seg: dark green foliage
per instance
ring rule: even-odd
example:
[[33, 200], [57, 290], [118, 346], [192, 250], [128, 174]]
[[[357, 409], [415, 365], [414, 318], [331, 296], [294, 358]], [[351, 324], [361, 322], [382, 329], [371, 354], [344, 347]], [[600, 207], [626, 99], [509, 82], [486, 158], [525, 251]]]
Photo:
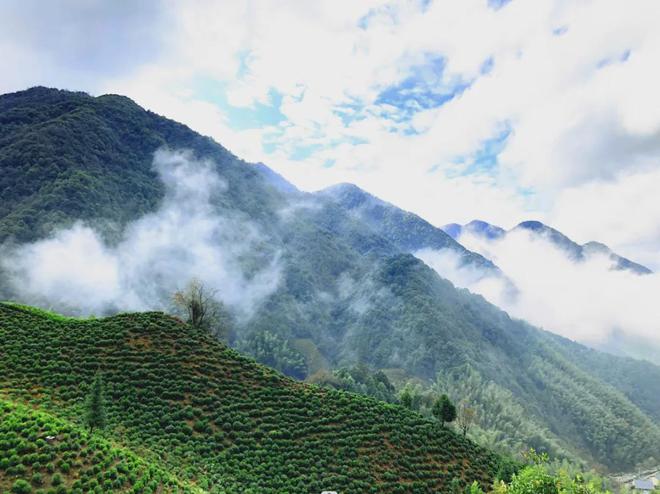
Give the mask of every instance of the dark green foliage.
[[455, 405], [451, 402], [449, 398], [446, 394], [442, 394], [441, 396], [437, 398], [433, 405], [432, 410], [433, 415], [441, 424], [444, 427], [446, 423], [450, 423], [454, 421], [456, 417], [456, 409]]
[[[321, 372], [311, 377], [308, 381], [317, 384], [371, 396], [385, 402], [393, 403], [398, 401], [396, 395], [396, 389], [382, 370], [375, 371], [364, 365], [357, 365], [350, 367], [342, 367], [333, 371], [332, 373], [325, 372]], [[400, 401], [405, 407], [411, 409], [412, 403]]]
[[412, 410], [413, 408], [413, 398], [411, 393], [409, 390], [405, 389], [406, 390], [403, 390], [399, 397], [401, 405], [407, 408]]
[[[0, 194], [0, 242], [12, 238], [19, 242], [39, 239], [58, 227], [79, 219], [95, 222], [111, 237], [119, 232], [122, 225], [157, 207], [164, 191], [152, 168], [153, 152], [167, 144], [213, 158], [231, 183], [225, 199], [248, 210], [256, 216], [264, 213], [262, 206], [256, 207], [246, 189], [249, 179], [259, 181], [258, 171], [239, 166], [240, 162], [226, 150], [209, 139], [193, 132], [185, 126], [143, 110], [128, 98], [111, 94], [94, 98], [86, 94], [37, 87], [29, 90], [0, 97]], [[260, 201], [268, 202], [269, 196], [267, 189]]]
[[239, 349], [243, 350], [250, 353], [260, 362], [280, 370], [293, 377], [300, 378], [304, 378], [306, 367], [304, 358], [300, 353], [290, 346], [289, 342], [275, 334], [268, 331], [264, 331], [259, 333], [255, 333], [244, 342], [239, 344]]
[[103, 384], [101, 376], [98, 372], [94, 378], [90, 391], [87, 398], [85, 419], [90, 432], [96, 429], [101, 429], [105, 427], [106, 421], [105, 407], [103, 393]]
[[12, 493], [17, 494], [31, 494], [32, 490], [30, 483], [23, 479], [20, 479], [15, 481], [11, 488]]
[[94, 487], [110, 479], [112, 486], [105, 491], [114, 492], [138, 492], [141, 486], [152, 486], [146, 492], [177, 492], [184, 493], [199, 492], [168, 474], [163, 469], [140, 458], [126, 449], [118, 447], [87, 432], [85, 428], [81, 428], [51, 415], [26, 406], [0, 399], [0, 492], [24, 493], [41, 492], [59, 492], [56, 488], [68, 493], [94, 492]]
[[450, 373], [439, 374], [429, 393], [446, 393], [452, 400], [468, 402], [475, 411], [479, 421], [471, 430], [471, 436], [480, 443], [495, 449], [519, 452], [532, 448], [550, 453], [556, 457], [573, 457], [550, 430], [533, 417], [510, 391], [490, 380], [483, 378], [472, 366], [465, 366]]
[[[660, 429], [654, 416], [641, 410], [641, 396], [647, 408], [653, 399], [647, 391], [636, 396], [631, 387], [616, 389], [617, 382], [605, 382], [582, 360], [572, 359], [574, 352], [583, 347], [538, 330], [520, 321], [513, 320], [481, 298], [454, 287], [414, 257], [402, 255], [386, 260], [376, 275], [378, 286], [387, 286], [390, 293], [372, 297], [370, 309], [361, 317], [362, 331], [348, 331], [353, 337], [348, 348], [374, 368], [391, 368], [393, 360], [410, 377], [423, 377], [429, 380], [451, 376], [458, 382], [467, 377], [466, 368], [471, 368], [504, 399], [497, 407], [513, 409], [525, 433], [516, 432], [510, 437], [503, 432], [512, 426], [501, 418], [483, 394], [469, 402], [491, 408], [494, 418], [488, 424], [489, 443], [507, 442], [511, 437], [521, 438], [523, 447], [534, 447], [560, 455], [564, 454], [613, 468], [629, 468], [652, 457], [660, 458]], [[658, 367], [640, 363], [654, 378], [642, 377], [643, 381], [659, 393], [660, 373]], [[627, 364], [627, 360], [592, 352], [613, 367]], [[467, 399], [466, 393], [451, 396], [456, 400]], [[538, 436], [533, 431], [540, 428], [543, 432]]]
[[[82, 466], [93, 472], [98, 464], [102, 477], [87, 480], [82, 492], [91, 492], [94, 481], [108, 491], [124, 489], [105, 486], [113, 466], [94, 453], [106, 439], [127, 450], [138, 451], [143, 460], [178, 479], [193, 483], [204, 492], [254, 492], [269, 493], [318, 492], [330, 488], [343, 492], [445, 492], [450, 478], [458, 478], [463, 488], [476, 480], [483, 486], [489, 485], [505, 463], [497, 456], [412, 411], [353, 393], [331, 390], [294, 381], [233, 351], [206, 332], [159, 313], [125, 314], [104, 319], [80, 321], [53, 317], [19, 307], [0, 305], [0, 386], [10, 400], [46, 410], [63, 420], [76, 421], [84, 427], [80, 414], [96, 372], [102, 372], [106, 400], [107, 424], [102, 440], [74, 426], [75, 442], [70, 435], [57, 436], [59, 455], [40, 458], [40, 472], [51, 479], [58, 473], [68, 490]], [[27, 466], [23, 474], [28, 480], [35, 471]], [[35, 443], [47, 433], [35, 434]], [[75, 446], [76, 455], [65, 453]]]

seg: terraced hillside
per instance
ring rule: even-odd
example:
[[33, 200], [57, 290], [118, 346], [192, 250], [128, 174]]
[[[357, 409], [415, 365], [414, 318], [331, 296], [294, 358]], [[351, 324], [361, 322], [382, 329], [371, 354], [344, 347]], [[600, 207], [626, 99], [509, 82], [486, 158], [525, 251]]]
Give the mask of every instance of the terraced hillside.
[[[235, 352], [213, 338], [161, 313], [123, 314], [104, 319], [78, 320], [60, 317], [29, 308], [0, 304], [0, 387], [5, 399], [40, 408], [78, 425], [82, 422], [84, 400], [94, 377], [98, 372], [104, 380], [108, 423], [103, 439], [136, 452], [143, 458], [200, 489], [209, 492], [258, 492], [262, 493], [311, 492], [332, 489], [342, 492], [446, 492], [452, 482], [464, 485], [476, 480], [487, 486], [504, 464], [497, 456], [406, 409], [354, 394], [324, 389], [296, 382]], [[18, 470], [21, 475], [33, 474], [36, 457], [20, 453], [14, 443], [29, 444], [28, 439], [48, 433], [40, 424], [41, 413], [34, 418], [18, 409], [29, 431], [28, 438], [16, 438], [12, 431], [6, 439], [17, 453], [10, 455], [11, 469], [5, 460], [0, 461], [0, 487], [10, 484]], [[77, 473], [68, 480], [88, 478], [76, 444], [65, 459]], [[62, 428], [63, 445], [72, 443], [72, 431]], [[17, 414], [11, 406], [3, 405], [3, 414]], [[44, 457], [45, 464], [53, 461], [52, 456]]]
[[200, 491], [177, 480], [162, 469], [145, 461], [126, 449], [114, 446], [110, 442], [51, 415], [31, 408], [0, 399], [0, 492], [29, 493], [43, 488], [56, 493], [71, 493], [95, 492], [100, 489], [104, 492], [161, 492], [165, 491], [191, 493]]

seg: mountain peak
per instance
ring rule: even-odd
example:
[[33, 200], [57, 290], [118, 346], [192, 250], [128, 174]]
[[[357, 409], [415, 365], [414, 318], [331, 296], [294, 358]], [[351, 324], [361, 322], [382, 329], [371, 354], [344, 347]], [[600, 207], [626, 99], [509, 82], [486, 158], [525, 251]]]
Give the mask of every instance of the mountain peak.
[[585, 249], [586, 249], [590, 250], [594, 252], [609, 253], [607, 254], [612, 253], [611, 249], [606, 245], [602, 243], [595, 241], [590, 241], [586, 243], [581, 246]]
[[565, 251], [571, 259], [581, 261], [587, 259], [593, 255], [606, 255], [613, 263], [613, 269], [631, 271], [637, 274], [649, 274], [653, 271], [642, 265], [634, 262], [613, 252], [608, 246], [600, 242], [592, 241], [580, 245], [559, 231], [538, 221], [531, 220], [522, 222], [511, 230], [521, 229], [530, 231], [543, 236], [549, 240], [555, 245]]
[[481, 220], [475, 219], [464, 225], [462, 225], [455, 223], [451, 223], [443, 226], [442, 229], [453, 238], [457, 240], [462, 234], [467, 232], [488, 238], [489, 239], [496, 239], [501, 237], [505, 234], [505, 230], [500, 227]]
[[374, 201], [383, 202], [356, 185], [351, 183], [344, 182], [333, 185], [319, 191], [320, 195], [328, 196], [342, 203], [346, 207], [350, 209], [356, 208], [368, 202]]
[[551, 242], [556, 246], [565, 251], [569, 258], [573, 260], [583, 260], [584, 256], [583, 251], [581, 246], [559, 231], [553, 228], [548, 226], [541, 222], [536, 220], [528, 220], [520, 223], [510, 231], [523, 230], [529, 231], [542, 236]]
[[457, 223], [451, 223], [443, 226], [441, 228], [443, 231], [456, 240], [460, 235], [462, 231], [463, 226]]
[[521, 222], [514, 228], [520, 228], [535, 231], [542, 231], [547, 230], [551, 228], [539, 221], [535, 220], [529, 220]]
[[496, 239], [501, 237], [505, 234], [505, 230], [500, 227], [481, 220], [475, 219], [464, 226], [469, 232], [474, 233], [478, 233], [490, 239]]
[[618, 270], [626, 270], [631, 271], [637, 274], [651, 274], [653, 271], [644, 266], [619, 255], [614, 252], [606, 245], [602, 243], [594, 241], [590, 241], [582, 245], [583, 252], [587, 256], [596, 254], [608, 256], [610, 260], [614, 263], [614, 268]]

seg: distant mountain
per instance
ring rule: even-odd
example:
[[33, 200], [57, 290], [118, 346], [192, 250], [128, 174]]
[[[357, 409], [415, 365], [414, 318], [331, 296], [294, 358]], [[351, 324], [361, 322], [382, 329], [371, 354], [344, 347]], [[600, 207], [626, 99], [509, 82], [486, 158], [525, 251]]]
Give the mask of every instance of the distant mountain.
[[[161, 207], [166, 190], [152, 166], [156, 149], [188, 149], [197, 159], [209, 161], [222, 182], [222, 192], [212, 196], [209, 207], [218, 215], [247, 223], [246, 231], [258, 230], [260, 240], [253, 252], [243, 253], [237, 263], [248, 280], [265, 259], [276, 257], [281, 269], [278, 286], [246, 317], [235, 322], [229, 343], [294, 377], [303, 379], [318, 371], [360, 362], [430, 388], [455, 379], [456, 402], [468, 397], [482, 412], [486, 440], [514, 452], [531, 447], [613, 469], [623, 469], [660, 454], [660, 367], [595, 352], [512, 318], [480, 297], [457, 288], [409, 253], [424, 248], [449, 250], [465, 263], [501, 277], [499, 269], [486, 259], [470, 251], [422, 219], [346, 185], [316, 194], [301, 192], [264, 166], [244, 163], [220, 145], [182, 125], [144, 110], [127, 98], [114, 95], [96, 97], [40, 87], [0, 97], [0, 243], [19, 245], [42, 239], [81, 220], [95, 227], [111, 245], [127, 233], [126, 226]], [[220, 459], [229, 463], [229, 473], [241, 467], [233, 454], [242, 454], [250, 442], [234, 444], [248, 423], [242, 420], [224, 428], [224, 417], [194, 416], [189, 427], [208, 418], [212, 431], [228, 439], [221, 444], [236, 446]], [[24, 348], [25, 379], [33, 378], [33, 356], [49, 350], [38, 341], [58, 347], [60, 339], [31, 338]], [[118, 397], [121, 407], [151, 417], [150, 428], [163, 417], [140, 409], [141, 400]], [[92, 358], [108, 338], [94, 331], [81, 355]], [[257, 440], [286, 449], [286, 442], [279, 443], [281, 427], [264, 430]], [[175, 286], [158, 286], [153, 308], [166, 308]], [[213, 358], [205, 354], [194, 358], [205, 377], [217, 371]], [[0, 274], [0, 289], [6, 298], [16, 297], [12, 284]], [[180, 457], [176, 445], [168, 442], [162, 450], [174, 455], [167, 461], [174, 466]], [[184, 397], [195, 406], [206, 406], [204, 392]], [[197, 437], [180, 429], [179, 418], [172, 418], [175, 437]], [[164, 367], [178, 350], [158, 360]], [[62, 399], [80, 400], [78, 389]], [[217, 451], [201, 443], [199, 452]], [[130, 378], [145, 377], [136, 367]], [[108, 354], [108, 366], [118, 354]], [[461, 387], [470, 375], [470, 387]], [[158, 397], [166, 388], [152, 391]], [[179, 371], [164, 370], [169, 377]], [[77, 356], [69, 364], [78, 366]]]
[[413, 253], [422, 249], [447, 249], [457, 254], [461, 261], [461, 266], [474, 266], [493, 276], [501, 276], [501, 272], [491, 261], [476, 253], [469, 251], [444, 231], [432, 225], [417, 215], [403, 210], [372, 195], [352, 184], [340, 184], [325, 189], [318, 194], [324, 197], [328, 197], [335, 201], [353, 216], [358, 218], [375, 233], [385, 238], [392, 243], [402, 252]]
[[[494, 256], [497, 260], [498, 241], [505, 240], [508, 236], [523, 233], [530, 236], [531, 240], [542, 239], [550, 243], [565, 255], [567, 259], [579, 264], [596, 258], [601, 259], [605, 258], [609, 260], [609, 269], [619, 271], [626, 271], [639, 275], [645, 275], [653, 272], [648, 268], [616, 254], [606, 245], [596, 242], [590, 242], [580, 245], [559, 231], [538, 221], [524, 221], [508, 231], [482, 221], [474, 221], [464, 226], [453, 224], [444, 226], [458, 241], [462, 241], [481, 249], [482, 254]], [[592, 344], [593, 347], [611, 354], [645, 359], [656, 364], [660, 364], [660, 349], [657, 343], [650, 339], [646, 339], [632, 335], [623, 328], [611, 327], [605, 328], [609, 330], [607, 339]], [[486, 241], [474, 243], [470, 241], [475, 238]], [[534, 249], [533, 241], [525, 248]], [[511, 302], [516, 303], [515, 296]], [[540, 249], [541, 254], [547, 252]]]
[[279, 174], [262, 163], [257, 163], [252, 165], [266, 180], [269, 184], [273, 186], [281, 192], [288, 194], [294, 194], [300, 192], [296, 187]]
[[575, 242], [561, 232], [538, 221], [526, 221], [522, 222], [507, 232], [506, 230], [479, 220], [475, 220], [465, 225], [449, 224], [444, 226], [443, 230], [459, 242], [461, 236], [468, 233], [474, 235], [481, 236], [489, 240], [501, 239], [509, 233], [517, 231], [526, 231], [543, 238], [551, 242], [565, 252], [568, 258], [575, 261], [583, 261], [597, 255], [606, 255], [612, 262], [612, 268], [618, 270], [628, 270], [638, 274], [648, 274], [653, 273], [650, 269], [617, 254], [604, 244], [592, 241], [581, 245]]
[[505, 230], [499, 227], [480, 220], [474, 220], [464, 225], [460, 225], [456, 223], [449, 224], [442, 227], [444, 231], [457, 241], [463, 233], [470, 233], [480, 235], [490, 239], [494, 239], [502, 237], [506, 232]]
[[645, 266], [632, 261], [613, 252], [610, 248], [603, 244], [595, 241], [591, 241], [582, 245], [583, 255], [587, 258], [596, 254], [601, 255], [606, 255], [615, 265], [615, 269], [620, 270], [628, 270], [640, 274], [651, 274], [653, 271]]

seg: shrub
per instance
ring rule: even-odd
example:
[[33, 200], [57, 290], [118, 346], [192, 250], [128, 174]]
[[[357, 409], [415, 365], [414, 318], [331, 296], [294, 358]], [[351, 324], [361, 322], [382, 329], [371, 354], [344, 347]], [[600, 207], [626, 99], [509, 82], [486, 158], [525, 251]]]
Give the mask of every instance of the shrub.
[[43, 485], [43, 476], [40, 472], [36, 472], [32, 475], [31, 479], [31, 483], [34, 485], [39, 486]]
[[32, 488], [30, 484], [25, 480], [23, 479], [19, 479], [14, 482], [10, 491], [15, 494], [28, 494], [32, 493]]
[[55, 474], [54, 474], [51, 480], [52, 485], [54, 486], [58, 486], [62, 484], [63, 483], [63, 479], [61, 475], [62, 474], [57, 473]]

